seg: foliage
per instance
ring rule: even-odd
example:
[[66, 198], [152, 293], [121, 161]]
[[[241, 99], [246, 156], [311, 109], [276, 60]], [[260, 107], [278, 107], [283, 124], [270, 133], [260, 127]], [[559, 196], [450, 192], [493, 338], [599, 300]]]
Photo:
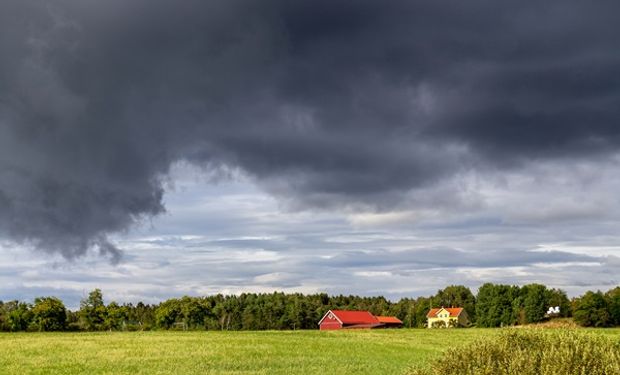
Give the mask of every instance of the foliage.
[[487, 283], [480, 287], [476, 300], [477, 326], [482, 327], [497, 327], [524, 324], [538, 323], [548, 319], [546, 312], [549, 306], [560, 306], [560, 317], [566, 317], [571, 315], [570, 303], [564, 291], [553, 289], [549, 289], [545, 286], [540, 284], [529, 284], [522, 287]]
[[5, 329], [15, 332], [16, 331], [25, 331], [32, 322], [33, 318], [33, 315], [31, 310], [32, 306], [26, 303], [17, 301], [11, 301], [4, 304], [4, 308], [6, 319]]
[[[488, 283], [480, 286], [477, 297], [465, 286], [452, 285], [438, 291], [436, 295], [428, 297], [403, 298], [397, 302], [390, 301], [383, 297], [370, 297], [318, 294], [305, 295], [300, 293], [288, 294], [278, 292], [261, 294], [247, 293], [232, 296], [216, 295], [201, 297], [186, 296], [167, 300], [156, 305], [109, 302], [106, 306], [100, 289], [93, 290], [81, 302], [78, 312], [66, 311], [65, 329], [72, 331], [79, 330], [94, 331], [113, 330], [147, 331], [153, 329], [228, 330], [282, 330], [315, 329], [320, 318], [330, 309], [367, 310], [376, 315], [393, 315], [403, 321], [405, 327], [427, 327], [426, 315], [431, 307], [446, 306], [463, 306], [471, 319], [474, 315], [477, 327], [495, 327], [544, 322], [550, 318], [545, 315], [549, 306], [560, 306], [560, 317], [570, 317], [573, 307], [576, 312], [575, 321], [581, 325], [601, 327], [620, 324], [620, 287], [611, 290], [604, 294], [590, 292], [570, 303], [565, 292], [538, 284], [529, 284], [522, 287]], [[18, 301], [0, 302], [0, 331], [37, 331], [41, 329], [34, 319], [32, 304]]]
[[63, 331], [66, 327], [66, 317], [67, 319], [66, 309], [62, 301], [55, 297], [42, 297], [35, 299], [32, 309], [32, 322], [39, 331]]
[[550, 294], [545, 285], [537, 284], [531, 284], [525, 286], [521, 289], [521, 293], [523, 302], [522, 306], [526, 323], [537, 323], [544, 320], [547, 309], [550, 304]]
[[428, 368], [411, 369], [410, 375], [460, 375], [464, 374], [529, 375], [584, 374], [593, 375], [620, 374], [620, 341], [582, 333], [572, 330], [528, 330], [522, 331], [512, 330], [497, 337], [481, 339], [469, 345], [452, 349]]
[[470, 289], [461, 285], [451, 285], [442, 290], [439, 290], [432, 300], [433, 307], [463, 307], [467, 314], [471, 323], [475, 323], [476, 317], [476, 312], [475, 307], [476, 303], [476, 299]]
[[605, 327], [613, 325], [613, 318], [608, 310], [608, 302], [604, 294], [599, 291], [597, 292], [589, 292], [574, 301], [573, 314], [574, 320], [580, 325], [588, 327]]
[[107, 311], [103, 299], [102, 293], [100, 289], [95, 289], [89, 293], [88, 297], [84, 299], [80, 302], [80, 306], [79, 315], [84, 329], [94, 331], [103, 330], [106, 328], [105, 324]]
[[559, 317], [568, 317], [572, 315], [571, 303], [567, 296], [565, 292], [559, 289], [551, 289], [547, 291], [549, 292], [548, 301], [549, 306], [554, 306], [560, 307], [560, 312]]
[[125, 306], [120, 306], [115, 302], [111, 302], [106, 308], [104, 321], [103, 326], [106, 330], [121, 330], [125, 328], [128, 315], [128, 308]]
[[605, 296], [607, 300], [608, 304], [608, 309], [610, 317], [612, 324], [616, 326], [620, 326], [620, 287], [617, 287], [608, 291]]
[[506, 285], [498, 285], [486, 283], [479, 288], [476, 305], [477, 326], [484, 327], [495, 327], [513, 325], [517, 323], [518, 311], [520, 304], [520, 291], [518, 287]]

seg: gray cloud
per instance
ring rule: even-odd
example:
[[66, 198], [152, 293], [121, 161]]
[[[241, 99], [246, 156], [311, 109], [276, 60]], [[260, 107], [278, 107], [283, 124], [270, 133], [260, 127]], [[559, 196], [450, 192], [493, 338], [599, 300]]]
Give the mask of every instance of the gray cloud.
[[265, 189], [293, 207], [341, 207], [386, 210], [399, 206], [412, 191], [433, 187], [463, 171], [513, 167], [528, 168], [529, 163], [548, 159], [605, 158], [618, 150], [620, 109], [617, 2], [605, 1], [593, 5], [575, 1], [553, 1], [542, 4], [498, 4], [492, 1], [431, 3], [406, 1], [376, 2], [314, 1], [305, 3], [284, 1], [90, 1], [62, 0], [51, 2], [8, 0], [0, 6], [0, 232], [13, 240], [72, 258], [92, 248], [117, 260], [120, 253], [107, 238], [165, 210], [162, 201], [167, 175], [172, 164], [184, 160], [212, 170], [241, 169]]
[[[228, 293], [285, 291], [306, 293], [325, 292], [336, 294], [383, 295], [391, 299], [431, 294], [448, 284], [464, 284], [474, 289], [486, 282], [514, 284], [541, 283], [566, 290], [570, 296], [580, 295], [587, 290], [607, 290], [618, 283], [620, 252], [616, 218], [608, 222], [590, 219], [554, 222], [532, 221], [507, 224], [499, 220], [484, 220], [489, 217], [501, 217], [502, 207], [486, 204], [462, 217], [459, 206], [452, 212], [444, 207], [439, 215], [398, 221], [390, 225], [369, 224], [351, 227], [347, 213], [324, 211], [280, 211], [277, 201], [252, 185], [237, 179], [206, 184], [192, 173], [180, 173], [177, 167], [172, 172], [176, 187], [166, 195], [165, 202], [171, 213], [154, 218], [152, 225], [143, 225], [125, 234], [112, 237], [111, 241], [125, 250], [125, 262], [109, 265], [95, 253], [86, 254], [79, 262], [64, 262], [60, 256], [41, 257], [25, 251], [18, 245], [0, 241], [0, 300], [27, 299], [44, 295], [60, 295], [73, 309], [93, 288], [101, 288], [107, 301], [132, 302], [142, 301], [152, 303], [176, 296]], [[528, 191], [537, 191], [535, 183], [530, 189], [520, 188], [520, 195], [509, 207], [518, 206], [530, 200]], [[356, 213], [350, 215], [384, 218], [392, 213]], [[480, 192], [486, 200], [498, 193], [485, 188]], [[558, 192], [563, 198], [575, 195], [567, 188]], [[555, 193], [557, 188], [545, 182], [541, 184]], [[609, 210], [618, 212], [617, 201]], [[615, 192], [615, 184], [603, 189]]]
[[366, 269], [376, 267], [387, 266], [391, 269], [412, 270], [435, 268], [477, 267], [481, 268], [490, 267], [505, 267], [528, 266], [539, 263], [586, 262], [600, 262], [599, 258], [581, 254], [575, 254], [559, 251], [524, 251], [516, 249], [502, 249], [498, 251], [461, 251], [449, 248], [435, 248], [396, 252], [384, 251], [362, 252], [358, 251], [344, 252], [332, 258], [321, 262], [324, 266], [339, 267], [358, 267]]

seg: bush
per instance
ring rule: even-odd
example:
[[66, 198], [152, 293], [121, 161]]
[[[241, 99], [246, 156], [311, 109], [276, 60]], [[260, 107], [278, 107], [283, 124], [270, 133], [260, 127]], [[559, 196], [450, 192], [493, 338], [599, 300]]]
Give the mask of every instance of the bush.
[[586, 374], [591, 375], [620, 374], [620, 341], [613, 341], [607, 338], [573, 330], [546, 331], [540, 330], [528, 330], [520, 331], [512, 330], [496, 337], [479, 340], [469, 345], [449, 350], [428, 369], [415, 368], [410, 371], [410, 375], [491, 375], [529, 375]]
[[80, 324], [76, 322], [73, 322], [66, 325], [66, 331], [73, 332], [75, 332], [82, 331], [83, 327]]
[[141, 331], [142, 329], [141, 325], [129, 323], [127, 325], [126, 323], [125, 330], [128, 331], [133, 332], [137, 331]]

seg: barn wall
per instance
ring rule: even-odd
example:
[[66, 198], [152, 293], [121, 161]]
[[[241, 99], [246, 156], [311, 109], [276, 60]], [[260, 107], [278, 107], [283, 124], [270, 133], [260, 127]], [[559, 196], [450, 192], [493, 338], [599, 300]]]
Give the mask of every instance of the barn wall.
[[331, 323], [322, 322], [320, 326], [320, 330], [337, 330], [342, 328], [341, 324], [337, 322], [329, 322]]
[[320, 325], [320, 330], [334, 330], [341, 329], [342, 327], [341, 323], [337, 320], [336, 319], [332, 319], [328, 316], [326, 316], [323, 320]]

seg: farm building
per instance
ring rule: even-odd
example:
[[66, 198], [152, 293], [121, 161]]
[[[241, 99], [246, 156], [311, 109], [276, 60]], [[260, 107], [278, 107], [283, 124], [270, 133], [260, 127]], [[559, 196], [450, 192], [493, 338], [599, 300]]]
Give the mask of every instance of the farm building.
[[318, 323], [320, 330], [354, 329], [364, 329], [398, 327], [402, 326], [402, 322], [398, 319], [394, 317], [377, 317], [367, 311], [329, 310]]
[[376, 318], [378, 319], [380, 323], [384, 324], [385, 329], [386, 328], [400, 328], [403, 326], [403, 322], [399, 319], [395, 317], [391, 316], [377, 316]]
[[432, 308], [427, 315], [428, 323], [428, 328], [443, 327], [449, 327], [466, 326], [470, 323], [466, 311], [462, 308], [454, 307], [448, 308], [440, 307], [442, 308]]

